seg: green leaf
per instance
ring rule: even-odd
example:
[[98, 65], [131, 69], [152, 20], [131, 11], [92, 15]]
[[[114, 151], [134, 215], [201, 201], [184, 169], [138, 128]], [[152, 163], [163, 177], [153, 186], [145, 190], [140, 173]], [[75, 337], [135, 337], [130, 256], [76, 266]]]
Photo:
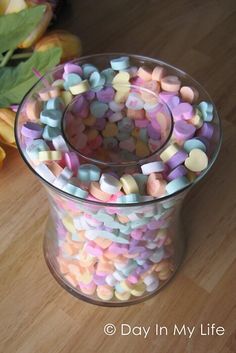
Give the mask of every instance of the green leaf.
[[0, 69], [0, 107], [6, 107], [12, 104], [18, 104], [22, 99], [28, 90], [36, 83], [38, 79], [31, 70], [35, 67], [41, 74], [45, 74], [49, 69], [55, 66], [59, 63], [61, 55], [61, 48], [52, 48], [44, 52], [36, 52], [26, 61], [21, 63], [16, 67], [5, 67]]
[[38, 24], [42, 18], [46, 8], [43, 4], [42, 6], [38, 6], [26, 9], [19, 12], [0, 16], [0, 53], [3, 53], [10, 49], [14, 49], [19, 44], [31, 33]]

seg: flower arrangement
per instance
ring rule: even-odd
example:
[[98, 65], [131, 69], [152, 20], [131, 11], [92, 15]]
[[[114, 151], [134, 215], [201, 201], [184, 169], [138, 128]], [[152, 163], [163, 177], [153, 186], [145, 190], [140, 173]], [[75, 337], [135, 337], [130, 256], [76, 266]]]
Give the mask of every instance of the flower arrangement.
[[80, 39], [75, 35], [63, 30], [57, 30], [47, 33], [46, 32], [52, 20], [60, 2], [51, 0], [46, 1], [42, 0], [1, 0], [0, 5], [0, 107], [0, 169], [6, 156], [6, 153], [1, 145], [8, 145], [16, 148], [14, 136], [14, 125], [15, 115], [19, 104], [25, 94], [36, 81], [39, 78], [33, 73], [36, 71], [43, 75], [46, 71], [60, 63], [67, 61], [80, 56], [82, 51]]

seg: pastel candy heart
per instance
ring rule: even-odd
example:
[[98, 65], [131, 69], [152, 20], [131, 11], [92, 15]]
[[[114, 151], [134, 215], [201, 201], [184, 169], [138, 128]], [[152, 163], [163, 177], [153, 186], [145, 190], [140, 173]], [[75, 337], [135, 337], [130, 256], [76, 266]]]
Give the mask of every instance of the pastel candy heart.
[[142, 158], [148, 156], [150, 153], [149, 149], [146, 143], [141, 140], [138, 140], [135, 147], [136, 147], [136, 154], [137, 156]]
[[180, 104], [180, 98], [177, 96], [171, 96], [169, 100], [168, 99], [167, 104], [171, 111], [175, 108]]
[[101, 172], [99, 168], [97, 166], [90, 164], [84, 164], [80, 166], [78, 170], [78, 178], [82, 181], [98, 181], [100, 177]]
[[117, 135], [118, 129], [116, 124], [115, 123], [107, 122], [107, 123], [104, 130], [102, 131], [102, 135], [105, 137], [113, 137]]
[[119, 131], [126, 132], [126, 133], [131, 132], [134, 127], [134, 123], [133, 123], [132, 119], [131, 119], [127, 117], [124, 118], [120, 121], [119, 121], [117, 125], [118, 125], [118, 127]]
[[97, 118], [103, 118], [108, 109], [108, 105], [104, 103], [97, 101], [93, 101], [90, 106], [90, 111], [93, 116]]
[[63, 190], [75, 196], [82, 198], [86, 198], [88, 194], [89, 193], [85, 190], [81, 188], [70, 183], [67, 183], [65, 187], [64, 186]]
[[62, 110], [64, 107], [64, 103], [62, 99], [58, 97], [54, 98], [52, 98], [47, 101], [46, 105], [46, 109], [49, 110], [54, 110], [54, 109], [58, 110]]
[[100, 186], [101, 190], [107, 193], [111, 194], [115, 194], [119, 191], [120, 191], [122, 185], [118, 179], [113, 176], [106, 173], [103, 173], [100, 179]]
[[111, 84], [115, 75], [115, 73], [113, 69], [109, 68], [107, 69], [106, 69], [102, 71], [101, 70], [101, 74], [105, 76], [106, 82], [106, 84]]
[[113, 86], [117, 91], [121, 91], [125, 93], [125, 92], [129, 92], [130, 88], [130, 86], [129, 81], [130, 77], [129, 73], [124, 71], [120, 71], [114, 78], [112, 82]]
[[129, 195], [124, 195], [119, 197], [117, 200], [117, 202], [122, 203], [133, 203], [138, 202], [140, 197], [139, 194], [127, 194]]
[[195, 138], [191, 139], [190, 139], [186, 141], [185, 142], [183, 146], [186, 152], [189, 153], [192, 149], [196, 149], [196, 148], [201, 150], [205, 152], [206, 152], [206, 147], [203, 142], [199, 139]]
[[147, 191], [148, 195], [156, 197], [160, 197], [164, 195], [165, 193], [166, 182], [158, 177], [156, 173], [151, 173], [148, 178], [147, 183]]
[[[78, 65], [71, 63], [66, 63], [64, 66], [64, 72], [65, 74], [74, 73], [79, 74], [81, 77], [83, 74], [82, 68]], [[64, 76], [63, 78], [65, 79]]]
[[124, 104], [122, 103], [118, 103], [114, 101], [110, 101], [112, 102], [109, 102], [109, 108], [114, 112], [119, 112], [124, 108]]
[[21, 130], [21, 134], [26, 137], [34, 139], [41, 137], [41, 136], [43, 132], [43, 127], [36, 123], [32, 122], [29, 121], [22, 126]]
[[188, 86], [182, 86], [180, 90], [180, 93], [181, 97], [185, 102], [192, 103], [196, 102], [199, 96], [199, 93], [196, 88]]
[[207, 168], [208, 164], [208, 158], [206, 154], [206, 153], [199, 149], [194, 149], [190, 151], [189, 156], [185, 161], [185, 166], [191, 171], [196, 172], [200, 172], [206, 168]]
[[47, 140], [52, 141], [53, 139], [54, 138], [61, 134], [61, 130], [58, 128], [54, 128], [47, 125], [46, 125], [43, 131], [43, 135], [42, 135], [45, 140]]
[[[166, 190], [168, 194], [171, 194], [176, 192], [187, 186], [189, 183], [188, 179], [184, 176], [177, 178], [169, 182], [166, 186]], [[164, 206], [167, 207], [169, 205], [167, 204]]]
[[33, 140], [31, 144], [26, 147], [26, 152], [31, 159], [34, 160], [38, 159], [38, 153], [41, 151], [48, 151], [50, 150], [48, 146], [45, 141], [41, 139], [36, 139], [38, 140]]
[[203, 101], [204, 102], [201, 102], [198, 106], [198, 107], [202, 114], [204, 121], [209, 122], [211, 122], [213, 119], [213, 105], [211, 103]]
[[192, 118], [194, 114], [194, 111], [192, 105], [188, 103], [181, 103], [171, 109], [172, 113], [173, 116], [175, 121], [182, 120], [187, 120]]
[[102, 102], [103, 103], [108, 103], [113, 100], [115, 93], [113, 88], [111, 87], [106, 87], [102, 89], [96, 93], [96, 94], [98, 101]]
[[51, 127], [60, 127], [62, 115], [62, 113], [60, 110], [56, 110], [57, 109], [53, 110], [43, 110], [40, 115], [40, 121], [45, 124], [46, 124]]
[[189, 124], [183, 120], [180, 120], [176, 122], [174, 126], [174, 132], [173, 130], [174, 137], [178, 140], [184, 140], [189, 139], [194, 136], [196, 129], [193, 125]]
[[125, 56], [122, 57], [114, 59], [113, 58], [110, 62], [110, 64], [113, 70], [118, 70], [116, 71], [124, 70], [128, 68], [129, 68], [130, 64], [129, 61], [129, 57]]
[[65, 75], [64, 89], [65, 88], [67, 90], [72, 86], [79, 84], [81, 81], [82, 83], [82, 78], [77, 74], [73, 73], [69, 73]]
[[90, 87], [91, 85], [92, 90], [97, 91], [98, 91], [102, 89], [104, 85], [106, 80], [105, 76], [96, 71], [92, 73], [89, 79]]
[[94, 65], [87, 63], [89, 64], [86, 64], [82, 65], [83, 75], [85, 78], [89, 78], [90, 75], [94, 72], [98, 71], [98, 70]]
[[144, 106], [144, 102], [140, 96], [136, 93], [130, 93], [127, 100], [125, 104], [128, 109], [139, 110], [143, 108]]
[[103, 140], [103, 146], [107, 149], [115, 149], [117, 147], [118, 143], [118, 141], [113, 137], [105, 137]]
[[135, 149], [135, 143], [133, 138], [131, 136], [129, 139], [121, 141], [119, 144], [120, 148], [122, 149], [129, 150], [127, 151], [133, 152]]

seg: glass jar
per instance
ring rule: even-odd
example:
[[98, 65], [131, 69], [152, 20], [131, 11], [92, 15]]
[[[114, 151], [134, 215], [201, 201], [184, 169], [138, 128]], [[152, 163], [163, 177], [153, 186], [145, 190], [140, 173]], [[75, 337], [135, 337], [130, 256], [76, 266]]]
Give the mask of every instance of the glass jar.
[[[32, 141], [22, 135], [22, 127], [27, 120], [29, 102], [43, 105], [39, 93], [47, 86], [51, 86], [55, 80], [61, 80], [63, 76], [63, 66], [59, 66], [42, 77], [24, 98], [18, 111], [15, 126], [16, 140], [20, 153], [28, 166], [40, 180], [46, 189], [50, 206], [50, 212], [44, 238], [44, 254], [49, 269], [58, 282], [69, 292], [81, 299], [98, 305], [117, 306], [132, 304], [145, 300], [158, 292], [174, 275], [183, 258], [186, 240], [180, 217], [181, 205], [186, 195], [195, 184], [204, 177], [215, 161], [219, 151], [221, 142], [221, 133], [220, 122], [213, 102], [202, 86], [187, 74], [161, 61], [136, 55], [128, 55], [131, 62], [130, 74], [135, 71], [135, 67], [146, 66], [151, 70], [158, 66], [168, 71], [168, 75], [178, 76], [184, 86], [191, 87], [200, 94], [195, 104], [204, 101], [211, 103], [213, 108], [212, 133], [208, 140], [202, 135], [202, 140], [206, 144], [209, 161], [207, 168], [197, 175], [188, 170], [187, 177], [188, 183], [175, 192], [158, 198], [143, 196], [131, 203], [117, 203], [117, 199], [106, 201], [97, 200], [93, 197], [83, 198], [71, 194], [67, 188], [62, 189], [43, 176], [37, 168], [38, 163], [30, 158], [26, 148]], [[153, 148], [138, 156], [123, 152], [116, 148], [111, 151], [109, 144], [98, 149], [81, 148], [79, 139], [74, 137], [74, 132], [80, 124], [77, 117], [77, 124], [71, 117], [79, 104], [81, 95], [74, 97], [63, 106], [64, 112], [60, 127], [68, 149], [78, 155], [81, 163], [89, 163], [99, 167], [103, 172], [120, 177], [125, 173], [139, 174], [141, 165], [159, 159], [162, 152], [175, 141], [173, 137], [174, 122], [170, 104], [166, 103], [152, 87], [134, 80], [129, 86], [133, 92], [142, 92], [151, 104], [157, 102], [161, 103], [165, 118], [165, 128], [161, 129], [159, 143]], [[93, 55], [75, 60], [74, 64], [81, 65], [89, 63], [102, 70], [108, 67], [110, 60], [127, 55], [118, 53]], [[95, 94], [91, 91], [85, 93], [90, 106]], [[135, 125], [130, 133], [135, 135]], [[123, 87], [128, 84], [122, 83], [118, 84]], [[105, 88], [112, 85], [106, 84]]]

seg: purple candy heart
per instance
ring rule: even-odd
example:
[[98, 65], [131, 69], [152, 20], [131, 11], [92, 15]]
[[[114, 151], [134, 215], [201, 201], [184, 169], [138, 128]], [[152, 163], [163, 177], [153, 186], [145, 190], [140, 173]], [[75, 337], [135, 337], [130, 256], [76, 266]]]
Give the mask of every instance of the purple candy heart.
[[108, 103], [113, 100], [115, 93], [114, 89], [111, 87], [105, 87], [105, 88], [97, 92], [96, 94], [98, 101], [105, 103]]
[[179, 151], [167, 161], [168, 166], [172, 169], [176, 168], [178, 166], [183, 163], [188, 156], [188, 154], [184, 151]]
[[160, 129], [161, 131], [160, 125], [158, 123], [153, 125], [152, 123], [149, 123], [147, 127], [147, 131], [150, 138], [155, 140], [159, 140], [161, 136]]
[[40, 137], [41, 137], [43, 131], [43, 127], [36, 123], [32, 122], [28, 122], [24, 124], [21, 129], [21, 133], [24, 137], [32, 139], [36, 139]]
[[178, 178], [183, 176], [187, 174], [187, 169], [182, 165], [180, 165], [178, 166], [170, 172], [167, 176], [168, 181], [170, 181]]
[[199, 129], [197, 135], [200, 137], [204, 137], [208, 139], [211, 139], [213, 135], [214, 131], [214, 126], [210, 123], [203, 123], [202, 127]]
[[64, 73], [66, 74], [71, 73], [75, 73], [80, 75], [81, 77], [83, 74], [82, 68], [78, 65], [71, 63], [66, 63], [64, 66]]
[[196, 130], [196, 128], [192, 125], [183, 120], [178, 120], [174, 125], [174, 129], [173, 133], [176, 139], [179, 140], [184, 140], [184, 141], [193, 137]]

